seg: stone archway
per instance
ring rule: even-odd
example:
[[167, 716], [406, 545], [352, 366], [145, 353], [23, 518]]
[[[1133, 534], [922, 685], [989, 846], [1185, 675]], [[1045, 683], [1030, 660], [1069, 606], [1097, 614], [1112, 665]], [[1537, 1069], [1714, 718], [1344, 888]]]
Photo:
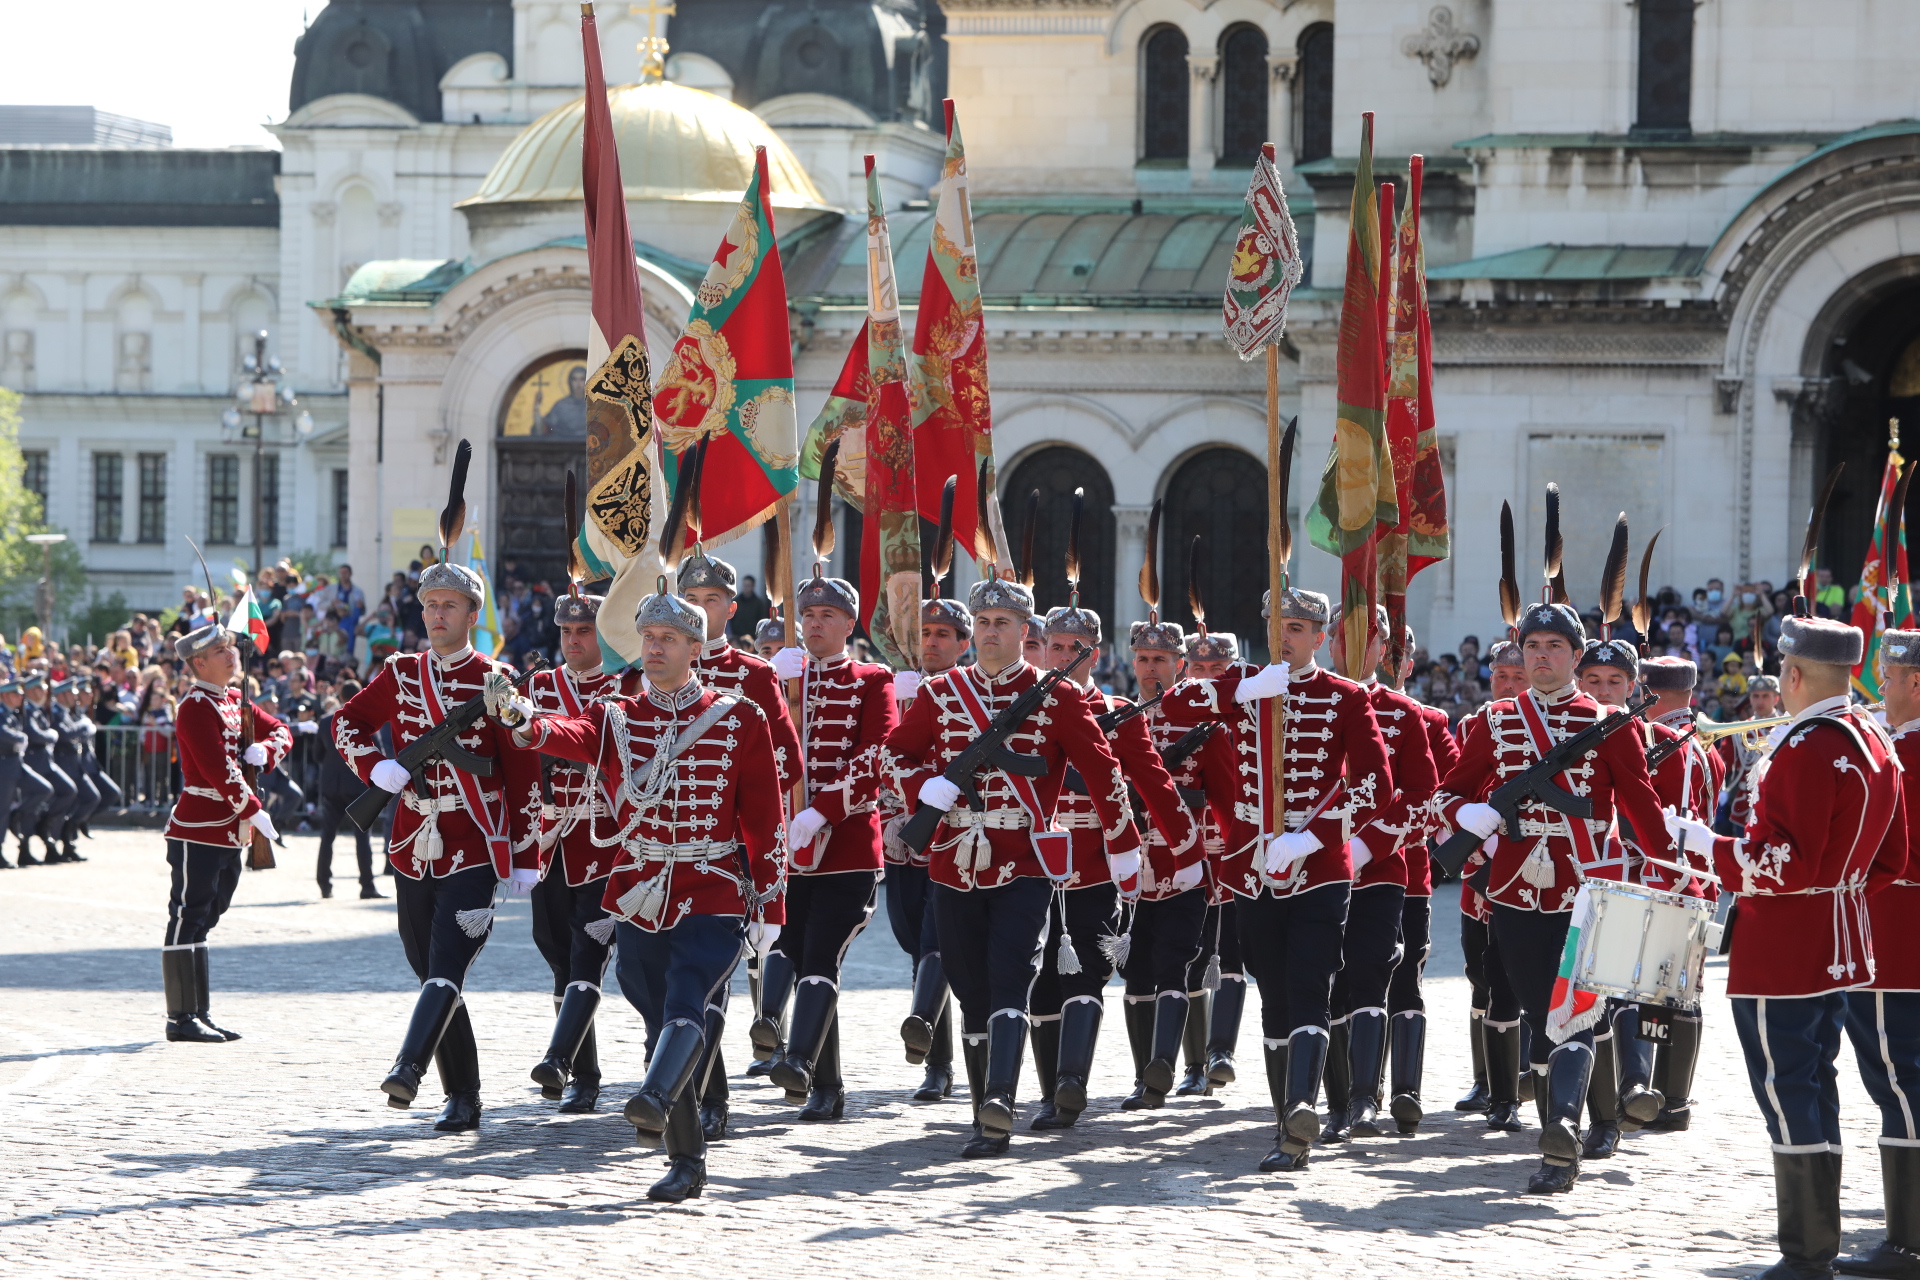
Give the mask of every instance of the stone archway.
[[1114, 627], [1116, 522], [1113, 510], [1114, 490], [1106, 470], [1090, 454], [1071, 446], [1053, 445], [1030, 452], [1011, 468], [1001, 490], [1007, 535], [1017, 553], [1022, 539], [1029, 494], [1037, 489], [1041, 494], [1034, 552], [1035, 600], [1041, 611], [1069, 603], [1064, 563], [1071, 517], [1071, 495], [1076, 486], [1085, 489], [1085, 513], [1081, 536], [1082, 578], [1080, 592], [1081, 606], [1098, 611], [1110, 640]]
[[1213, 447], [1191, 454], [1169, 476], [1164, 496], [1160, 577], [1163, 584], [1161, 616], [1192, 627], [1188, 596], [1190, 546], [1195, 535], [1201, 536], [1200, 585], [1210, 631], [1238, 634], [1244, 647], [1250, 645], [1264, 651], [1266, 642], [1260, 616], [1260, 593], [1266, 587], [1268, 567], [1266, 545], [1268, 518], [1267, 468], [1239, 448]]

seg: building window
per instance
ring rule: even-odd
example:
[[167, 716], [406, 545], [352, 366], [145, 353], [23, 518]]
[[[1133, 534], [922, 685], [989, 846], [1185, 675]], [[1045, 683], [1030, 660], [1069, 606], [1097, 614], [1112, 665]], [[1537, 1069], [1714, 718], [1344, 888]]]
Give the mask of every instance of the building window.
[[333, 529], [331, 547], [344, 548], [347, 544], [349, 506], [348, 502], [349, 488], [348, 480], [349, 472], [345, 469], [334, 469], [332, 473]]
[[1268, 46], [1265, 34], [1258, 28], [1244, 23], [1229, 29], [1221, 43], [1223, 119], [1220, 160], [1223, 165], [1252, 165], [1269, 137]]
[[239, 458], [235, 455], [209, 455], [208, 463], [209, 506], [208, 511], [207, 542], [217, 545], [234, 545], [238, 540], [239, 506]]
[[1298, 45], [1297, 80], [1300, 96], [1298, 117], [1300, 121], [1300, 139], [1296, 154], [1299, 164], [1332, 156], [1334, 47], [1334, 31], [1331, 24], [1320, 23], [1308, 27], [1302, 32]]
[[95, 452], [93, 456], [93, 508], [92, 541], [117, 544], [121, 539], [123, 491], [123, 455], [116, 453]]
[[1691, 136], [1690, 117], [1694, 0], [1639, 0], [1638, 87], [1634, 134], [1654, 138], [1681, 139]]
[[30, 492], [38, 496], [42, 505], [42, 521], [44, 524], [48, 495], [48, 479], [49, 457], [47, 450], [23, 450], [23, 485]]
[[261, 541], [264, 546], [277, 546], [280, 521], [280, 487], [279, 456], [269, 454], [259, 458], [260, 510], [262, 533]]
[[139, 484], [138, 542], [145, 544], [159, 544], [165, 541], [167, 468], [168, 458], [166, 454], [143, 453], [138, 456]]
[[1189, 154], [1189, 105], [1190, 81], [1187, 38], [1177, 27], [1159, 26], [1148, 33], [1143, 42], [1143, 159], [1186, 162]]

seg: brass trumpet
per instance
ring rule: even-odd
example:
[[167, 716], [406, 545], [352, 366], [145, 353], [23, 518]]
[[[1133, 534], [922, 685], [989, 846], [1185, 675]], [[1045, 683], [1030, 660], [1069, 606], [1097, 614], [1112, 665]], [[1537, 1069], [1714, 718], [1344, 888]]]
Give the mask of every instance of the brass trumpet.
[[[1761, 738], [1767, 731], [1790, 722], [1795, 717], [1786, 714], [1766, 718], [1703, 726], [1696, 731], [1695, 739], [1704, 744], [1711, 744], [1730, 737], [1748, 737]], [[1754, 743], [1755, 748], [1764, 748], [1764, 741]]]

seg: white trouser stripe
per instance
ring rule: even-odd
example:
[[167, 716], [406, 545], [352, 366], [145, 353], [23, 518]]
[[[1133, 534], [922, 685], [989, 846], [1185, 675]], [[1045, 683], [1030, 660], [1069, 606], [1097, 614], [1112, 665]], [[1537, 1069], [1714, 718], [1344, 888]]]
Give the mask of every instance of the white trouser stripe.
[[1773, 1145], [1776, 1151], [1787, 1154], [1794, 1154], [1827, 1150], [1829, 1144], [1823, 1143], [1794, 1147], [1787, 1115], [1779, 1099], [1776, 1088], [1774, 1063], [1771, 1053], [1767, 1020], [1768, 1014], [1768, 997], [1757, 997], [1756, 1002], [1756, 1028], [1766, 1068], [1765, 1081], [1765, 1093], [1776, 1115], [1780, 1132], [1786, 1143]]
[[[1874, 994], [1877, 1041], [1883, 1067], [1886, 1072], [1889, 1086], [1899, 1101], [1904, 1125], [1906, 1130], [1905, 1138], [1910, 1141], [1920, 1140], [1920, 1131], [1916, 1131], [1912, 1106], [1899, 1080], [1897, 1071], [1890, 1050], [1884, 1001], [1885, 993], [1877, 990]], [[1915, 1145], [1920, 1145], [1920, 1141], [1915, 1141]]]

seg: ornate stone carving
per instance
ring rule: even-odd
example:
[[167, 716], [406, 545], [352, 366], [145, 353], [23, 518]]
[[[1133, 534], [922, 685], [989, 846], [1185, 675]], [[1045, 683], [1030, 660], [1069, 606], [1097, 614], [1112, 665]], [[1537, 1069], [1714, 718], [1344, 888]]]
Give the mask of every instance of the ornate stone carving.
[[1716, 410], [1721, 415], [1730, 415], [1737, 412], [1745, 383], [1745, 379], [1738, 377], [1716, 377], [1715, 382]]
[[1455, 26], [1453, 11], [1446, 5], [1434, 7], [1430, 14], [1428, 26], [1420, 32], [1407, 36], [1402, 43], [1402, 52], [1425, 63], [1430, 82], [1437, 90], [1449, 82], [1455, 63], [1474, 58], [1481, 46], [1480, 37]]
[[333, 202], [322, 201], [313, 203], [310, 207], [311, 215], [316, 225], [323, 227], [329, 227], [334, 224], [337, 213], [337, 206]]
[[1296, 54], [1270, 54], [1267, 58], [1271, 80], [1283, 84], [1291, 84], [1297, 72], [1299, 60]]
[[1218, 55], [1206, 54], [1190, 54], [1187, 59], [1191, 78], [1197, 86], [1211, 83], [1218, 75], [1221, 60]]
[[379, 220], [382, 225], [390, 227], [396, 226], [400, 223], [405, 207], [401, 202], [387, 202], [380, 205], [377, 211]]

